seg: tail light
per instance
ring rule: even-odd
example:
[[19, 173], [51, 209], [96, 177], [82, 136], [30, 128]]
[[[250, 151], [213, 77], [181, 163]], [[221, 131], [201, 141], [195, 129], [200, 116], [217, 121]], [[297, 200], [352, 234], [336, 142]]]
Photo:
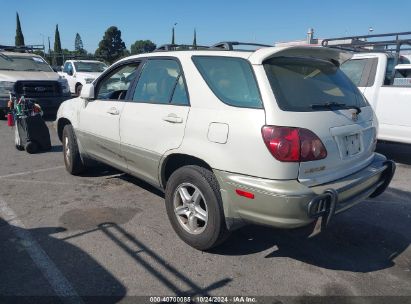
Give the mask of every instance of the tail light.
[[262, 133], [263, 139], [270, 153], [278, 160], [284, 162], [303, 162], [323, 159], [327, 156], [327, 152], [321, 140], [311, 131], [307, 129], [287, 127], [271, 126], [264, 126], [262, 129]]

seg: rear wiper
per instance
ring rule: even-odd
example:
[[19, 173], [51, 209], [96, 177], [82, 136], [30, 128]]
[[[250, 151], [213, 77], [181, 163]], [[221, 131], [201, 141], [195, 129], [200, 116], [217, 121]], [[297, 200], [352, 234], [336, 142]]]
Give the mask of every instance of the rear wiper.
[[355, 109], [357, 115], [361, 113], [361, 108], [354, 105], [347, 105], [343, 103], [331, 102], [332, 103], [316, 104], [312, 104], [311, 107], [313, 109], [321, 109], [325, 108], [333, 110], [334, 108], [345, 109]]

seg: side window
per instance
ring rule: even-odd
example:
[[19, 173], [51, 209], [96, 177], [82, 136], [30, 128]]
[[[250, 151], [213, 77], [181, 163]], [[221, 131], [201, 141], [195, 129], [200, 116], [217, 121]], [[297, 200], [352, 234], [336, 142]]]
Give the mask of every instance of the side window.
[[244, 59], [236, 58], [201, 56], [194, 56], [193, 60], [200, 73], [210, 88], [218, 98], [228, 105], [239, 107], [256, 108], [262, 108], [262, 102], [259, 93], [256, 81], [253, 74], [250, 63]]
[[64, 66], [63, 71], [64, 73], [68, 73], [71, 67], [72, 70], [72, 68], [71, 63], [67, 62], [66, 62]]
[[356, 86], [361, 87], [370, 87], [374, 85], [377, 63], [378, 65], [378, 58], [366, 58], [364, 59], [352, 59], [346, 62], [341, 65], [341, 69]]
[[148, 60], [144, 66], [133, 96], [133, 101], [138, 102], [143, 102], [163, 104], [169, 104], [188, 105], [188, 100], [184, 82], [179, 65], [175, 60], [167, 59], [151, 59], [153, 60]]
[[96, 93], [97, 99], [118, 100], [125, 99], [128, 89], [130, 85], [136, 77], [139, 64], [138, 62], [134, 62], [120, 66], [115, 69], [108, 74], [97, 84], [97, 88]]
[[189, 105], [189, 102], [186, 89], [182, 75], [180, 75], [178, 79], [177, 85], [176, 85], [171, 102], [171, 104], [180, 105]]

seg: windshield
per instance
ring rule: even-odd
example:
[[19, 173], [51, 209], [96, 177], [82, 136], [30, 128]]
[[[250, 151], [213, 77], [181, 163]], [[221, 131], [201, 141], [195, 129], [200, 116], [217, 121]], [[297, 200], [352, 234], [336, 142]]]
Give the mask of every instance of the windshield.
[[54, 72], [51, 68], [41, 57], [33, 55], [33, 56], [6, 55], [5, 55], [1, 53], [0, 60], [0, 70], [21, 71], [35, 71]]
[[103, 72], [106, 68], [107, 70], [107, 65], [101, 62], [74, 62], [75, 68], [77, 72]]
[[319, 110], [323, 111], [332, 110], [330, 107], [320, 107], [324, 105], [337, 104], [347, 106], [363, 107], [367, 105], [365, 99], [354, 84], [349, 79], [340, 69], [330, 62], [322, 60], [310, 58], [282, 57], [269, 59], [263, 63], [272, 88], [279, 106], [282, 110], [289, 111], [298, 111], [303, 112]]

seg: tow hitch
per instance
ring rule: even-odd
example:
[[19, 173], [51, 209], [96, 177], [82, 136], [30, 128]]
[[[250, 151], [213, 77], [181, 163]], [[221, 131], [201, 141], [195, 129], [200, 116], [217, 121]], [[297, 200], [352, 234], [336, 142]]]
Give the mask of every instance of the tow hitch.
[[[314, 230], [311, 236], [318, 234], [321, 230], [327, 227], [331, 219], [336, 212], [337, 205], [339, 200], [338, 193], [336, 190], [330, 188], [324, 191], [324, 193], [319, 195], [315, 197], [308, 203], [307, 208], [307, 213], [310, 218], [316, 219], [316, 222]], [[385, 167], [379, 179], [378, 186], [372, 194], [367, 196], [372, 198], [377, 196], [383, 193], [386, 189], [390, 183], [392, 179], [395, 172], [396, 166], [394, 162], [390, 160], [386, 160], [383, 164]]]
[[336, 190], [332, 189], [326, 189], [324, 193], [314, 198], [309, 202], [307, 207], [308, 209], [308, 215], [312, 218], [320, 218], [320, 217], [324, 219], [323, 223], [322, 223], [324, 227], [328, 225], [331, 219], [335, 212], [337, 201], [338, 203], [338, 194]]
[[396, 170], [396, 163], [390, 160], [388, 160], [384, 162], [384, 165], [387, 166], [382, 175], [383, 183], [369, 196], [372, 198], [376, 197], [384, 192], [389, 185], [393, 177]]

